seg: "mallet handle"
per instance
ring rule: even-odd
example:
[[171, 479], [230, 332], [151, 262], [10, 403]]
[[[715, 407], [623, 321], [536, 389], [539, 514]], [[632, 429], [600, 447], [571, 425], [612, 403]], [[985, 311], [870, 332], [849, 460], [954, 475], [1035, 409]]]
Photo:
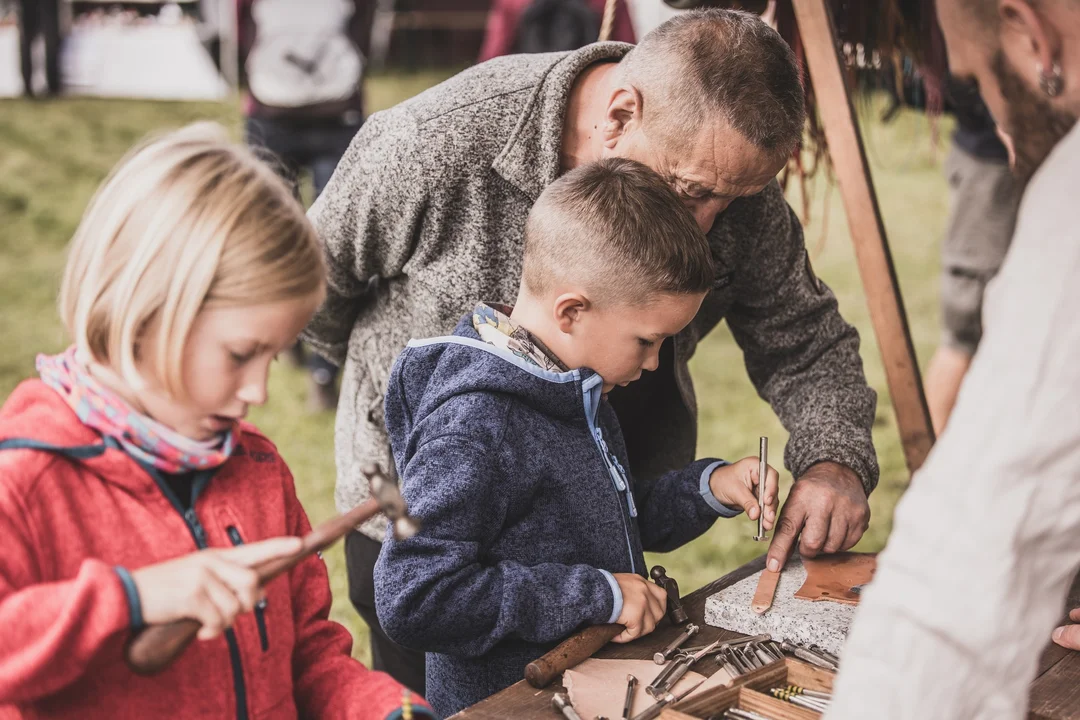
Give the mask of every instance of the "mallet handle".
[[539, 689], [544, 688], [563, 672], [583, 662], [625, 630], [625, 626], [621, 624], [603, 624], [592, 626], [572, 636], [544, 655], [528, 665], [525, 670], [525, 678], [532, 687]]
[[[165, 624], [149, 626], [131, 638], [126, 649], [126, 663], [133, 672], [142, 676], [154, 675], [166, 669], [186, 648], [196, 636], [202, 625], [195, 619], [182, 619]], [[380, 507], [376, 498], [371, 498], [349, 512], [322, 523], [303, 538], [302, 547], [297, 553], [265, 562], [255, 568], [262, 586], [291, 569], [307, 557], [331, 545], [351, 530], [379, 512]]]

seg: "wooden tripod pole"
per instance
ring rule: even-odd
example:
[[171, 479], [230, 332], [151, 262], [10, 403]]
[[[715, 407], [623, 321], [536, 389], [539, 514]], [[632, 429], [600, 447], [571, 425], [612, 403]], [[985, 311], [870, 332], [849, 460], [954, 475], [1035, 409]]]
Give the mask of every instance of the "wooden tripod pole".
[[882, 354], [889, 390], [896, 414], [907, 466], [912, 473], [922, 465], [934, 441], [934, 435], [901, 295], [855, 113], [845, 82], [834, 23], [827, 0], [792, 0], [804, 48], [818, 108], [844, 203], [871, 319]]

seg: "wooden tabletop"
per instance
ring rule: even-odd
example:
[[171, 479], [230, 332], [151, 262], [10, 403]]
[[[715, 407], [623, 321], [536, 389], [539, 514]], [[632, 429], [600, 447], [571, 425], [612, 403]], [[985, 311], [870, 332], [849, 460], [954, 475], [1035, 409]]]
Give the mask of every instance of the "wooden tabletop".
[[[1030, 720], [1080, 720], [1080, 653], [1067, 651], [1051, 643], [1042, 653], [1036, 678], [1031, 687]], [[509, 717], [518, 720], [552, 720], [559, 717], [550, 708], [551, 695], [564, 689], [557, 682], [543, 690], [535, 690], [523, 680], [452, 717], [456, 720], [504, 720]], [[703, 645], [720, 638], [736, 638], [740, 634], [706, 625], [704, 621], [705, 600], [711, 595], [763, 569], [764, 561], [763, 555], [683, 598], [684, 604], [692, 622], [699, 624], [702, 629], [693, 641], [693, 645]], [[678, 629], [669, 625], [665, 624], [645, 638], [626, 644], [610, 644], [598, 653], [596, 657], [612, 659], [648, 659], [680, 633]], [[1068, 607], [1080, 607], [1080, 575], [1078, 575], [1069, 594]], [[693, 669], [703, 675], [711, 675], [717, 668], [716, 663], [702, 663]]]

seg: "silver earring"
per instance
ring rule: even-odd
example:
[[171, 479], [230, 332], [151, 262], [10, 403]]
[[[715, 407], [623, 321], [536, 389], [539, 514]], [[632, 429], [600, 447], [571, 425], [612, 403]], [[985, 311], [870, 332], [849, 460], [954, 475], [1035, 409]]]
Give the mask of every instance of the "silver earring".
[[1036, 63], [1036, 69], [1039, 76], [1039, 83], [1042, 90], [1047, 96], [1052, 98], [1057, 96], [1062, 92], [1064, 84], [1061, 67], [1056, 62], [1052, 65], [1050, 73], [1046, 73], [1044, 68], [1041, 63]]

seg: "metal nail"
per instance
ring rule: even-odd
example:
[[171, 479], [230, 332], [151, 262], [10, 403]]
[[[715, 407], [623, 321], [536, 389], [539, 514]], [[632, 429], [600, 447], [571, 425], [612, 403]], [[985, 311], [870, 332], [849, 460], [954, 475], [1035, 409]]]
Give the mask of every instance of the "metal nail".
[[786, 653], [793, 655], [797, 658], [809, 663], [826, 669], [835, 671], [837, 667], [833, 662], [809, 649], [798, 645], [785, 641], [781, 643], [781, 649]]
[[638, 682], [636, 677], [631, 674], [627, 674], [627, 686], [623, 712], [622, 716], [623, 720], [627, 720], [630, 716], [634, 697], [634, 692]]
[[750, 646], [764, 665], [770, 665], [777, 661], [759, 645], [753, 645], [755, 646]]
[[687, 640], [697, 634], [700, 629], [698, 625], [691, 623], [685, 628], [683, 632], [670, 643], [663, 651], [655, 653], [653, 658], [656, 665], [662, 665], [668, 661], [679, 649]]

